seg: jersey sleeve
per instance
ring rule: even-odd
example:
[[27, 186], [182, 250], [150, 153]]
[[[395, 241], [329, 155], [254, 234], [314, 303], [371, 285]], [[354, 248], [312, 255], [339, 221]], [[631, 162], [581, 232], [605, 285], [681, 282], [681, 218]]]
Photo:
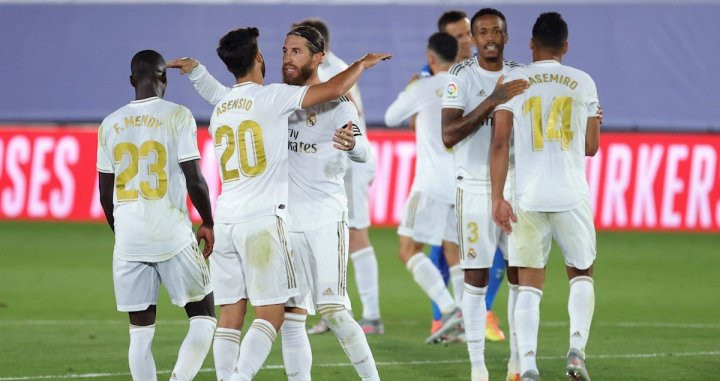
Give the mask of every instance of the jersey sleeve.
[[468, 95], [469, 93], [469, 84], [462, 75], [448, 74], [448, 80], [444, 88], [442, 99], [442, 108], [455, 108], [464, 110], [469, 99]]
[[222, 98], [232, 89], [223, 85], [209, 73], [204, 65], [200, 64], [189, 73], [189, 78], [198, 93], [207, 101], [214, 106], [222, 100]]
[[176, 126], [178, 133], [178, 150], [177, 152], [178, 162], [182, 162], [200, 159], [200, 155], [197, 144], [197, 128], [195, 120], [190, 110], [182, 106], [179, 106], [181, 110], [177, 113]]
[[347, 152], [348, 156], [352, 161], [359, 162], [366, 162], [370, 156], [370, 148], [369, 143], [359, 127], [361, 123], [356, 106], [350, 101], [347, 98], [343, 97], [340, 104], [333, 110], [332, 121], [334, 128], [345, 128], [350, 121], [352, 124], [353, 136], [355, 140], [355, 145], [352, 150]]
[[418, 85], [417, 80], [410, 84], [405, 90], [400, 93], [395, 101], [390, 105], [386, 111], [384, 119], [385, 119], [385, 124], [389, 127], [399, 126], [403, 121], [419, 111], [419, 102], [417, 89]]
[[102, 123], [98, 130], [97, 157], [96, 167], [99, 172], [108, 173], [114, 173], [114, 163], [107, 147], [106, 146], [107, 142], [105, 132], [106, 129], [105, 122]]
[[270, 95], [272, 99], [268, 104], [274, 108], [275, 112], [281, 115], [289, 115], [298, 110], [302, 109], [302, 103], [309, 86], [296, 86], [284, 84], [272, 84], [267, 86], [271, 90]]
[[590, 76], [588, 74], [587, 79], [588, 83], [587, 88], [585, 95], [584, 103], [586, 108], [588, 117], [594, 117], [598, 116], [598, 112], [599, 100], [596, 85]]

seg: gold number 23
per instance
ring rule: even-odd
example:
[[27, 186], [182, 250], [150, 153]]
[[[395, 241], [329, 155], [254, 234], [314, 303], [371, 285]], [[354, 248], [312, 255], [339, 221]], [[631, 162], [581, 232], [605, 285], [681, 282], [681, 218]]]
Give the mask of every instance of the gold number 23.
[[[129, 142], [125, 142], [115, 145], [113, 154], [115, 164], [118, 165], [122, 162], [124, 156], [129, 155], [130, 159], [129, 165], [117, 175], [115, 184], [116, 190], [116, 196], [118, 201], [128, 201], [137, 200], [139, 193], [144, 199], [155, 200], [164, 197], [167, 192], [167, 172], [164, 170], [167, 163], [167, 155], [165, 147], [158, 141], [151, 140], [145, 142], [138, 147], [134, 144]], [[147, 173], [154, 176], [157, 180], [157, 186], [153, 188], [148, 181], [139, 181], [139, 189], [126, 189], [126, 184], [137, 175], [139, 170], [139, 159], [147, 159], [151, 151], [155, 153], [156, 159], [154, 163], [148, 163]]]
[[565, 150], [569, 149], [574, 134], [571, 129], [572, 103], [573, 99], [571, 97], [561, 96], [554, 98], [546, 121], [546, 129], [543, 134], [542, 105], [542, 99], [538, 96], [533, 96], [526, 101], [523, 107], [523, 116], [531, 112], [533, 150], [538, 151], [544, 150], [544, 141], [561, 141], [561, 149]]

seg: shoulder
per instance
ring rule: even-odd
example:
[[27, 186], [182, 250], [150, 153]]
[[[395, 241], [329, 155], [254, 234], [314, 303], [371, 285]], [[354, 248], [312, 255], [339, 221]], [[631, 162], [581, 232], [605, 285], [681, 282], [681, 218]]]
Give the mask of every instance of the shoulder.
[[470, 71], [469, 69], [476, 66], [476, 61], [474, 57], [471, 57], [451, 66], [448, 72], [451, 75], [458, 76], [462, 76], [467, 75]]
[[521, 67], [525, 67], [526, 65], [514, 60], [504, 60], [504, 65], [509, 69], [511, 69]]

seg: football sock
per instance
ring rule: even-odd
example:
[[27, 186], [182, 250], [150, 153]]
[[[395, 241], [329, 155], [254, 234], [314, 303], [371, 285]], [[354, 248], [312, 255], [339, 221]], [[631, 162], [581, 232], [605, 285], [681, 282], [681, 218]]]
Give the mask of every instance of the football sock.
[[230, 381], [234, 367], [236, 365], [239, 353], [241, 340], [241, 331], [235, 329], [219, 327], [216, 331], [214, 339], [213, 348], [214, 363], [216, 372], [217, 381]]
[[487, 313], [485, 299], [487, 287], [476, 287], [469, 284], [464, 284], [464, 295], [462, 299], [462, 310], [467, 342], [468, 351], [472, 368], [481, 369], [485, 367], [484, 353], [486, 318]]
[[354, 269], [355, 279], [363, 308], [362, 318], [373, 320], [380, 318], [379, 295], [378, 270], [378, 264], [373, 247], [369, 246], [350, 254]]
[[[432, 246], [428, 257], [433, 264], [439, 269], [445, 283], [447, 285], [450, 277], [449, 270], [446, 259], [444, 255], [443, 247], [439, 245], [440, 246]], [[431, 302], [433, 313], [433, 320], [439, 320], [442, 318], [442, 314], [439, 308], [435, 302]]]
[[440, 274], [439, 270], [435, 268], [428, 258], [422, 253], [417, 253], [407, 261], [407, 269], [412, 273], [415, 281], [423, 290], [439, 307], [443, 314], [451, 312], [457, 307]]
[[573, 278], [570, 282], [570, 289], [568, 303], [568, 310], [570, 321], [570, 347], [578, 350], [584, 353], [588, 338], [595, 305], [594, 282], [592, 278], [585, 276], [580, 276]]
[[192, 380], [199, 371], [212, 344], [213, 336], [216, 326], [217, 321], [214, 317], [206, 316], [196, 316], [189, 319], [189, 328], [186, 336], [180, 348], [176, 364], [171, 375], [171, 380], [188, 381]]
[[277, 333], [275, 329], [271, 323], [265, 320], [256, 318], [252, 323], [241, 343], [237, 364], [233, 372], [231, 381], [246, 381], [250, 380], [258, 373], [269, 354]]
[[306, 381], [311, 379], [312, 356], [311, 349], [307, 333], [305, 328], [307, 315], [286, 312], [284, 321], [281, 327], [282, 347], [283, 360], [286, 374], [289, 381]]
[[151, 349], [155, 330], [155, 324], [147, 326], [138, 326], [130, 325], [129, 331], [130, 337], [130, 342], [128, 356], [130, 370], [133, 380], [152, 381], [156, 380], [156, 369], [154, 360]]
[[368, 344], [365, 334], [360, 326], [341, 305], [323, 305], [318, 307], [318, 311], [331, 329], [338, 339], [342, 348], [353, 365], [359, 377], [363, 380], [380, 380], [373, 356]]
[[542, 295], [542, 291], [536, 288], [527, 286], [519, 286], [514, 316], [517, 338], [517, 342], [520, 358], [520, 373], [522, 374], [529, 370], [537, 370], [536, 360], [537, 350], [537, 342], [540, 316], [539, 315], [539, 308]]
[[486, 298], [486, 307], [488, 311], [491, 310], [495, 299], [503, 281], [505, 270], [505, 262], [502, 251], [497, 247], [494, 257], [492, 265], [489, 271], [489, 277], [488, 290]]
[[450, 275], [450, 281], [452, 284], [455, 304], [458, 306], [461, 306], [461, 301], [463, 297], [464, 291], [464, 271], [459, 265], [455, 265], [449, 269]]
[[519, 360], [517, 344], [517, 337], [514, 318], [515, 314], [515, 309], [518, 293], [518, 285], [508, 283], [509, 289], [507, 309], [508, 317], [508, 328], [510, 351], [510, 358], [508, 364], [508, 368], [514, 369], [518, 369], [519, 364], [518, 363]]

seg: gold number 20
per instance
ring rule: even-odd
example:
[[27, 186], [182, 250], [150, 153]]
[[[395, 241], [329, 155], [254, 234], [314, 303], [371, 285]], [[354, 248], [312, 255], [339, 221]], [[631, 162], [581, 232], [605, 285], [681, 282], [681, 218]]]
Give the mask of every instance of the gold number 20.
[[[145, 198], [151, 200], [156, 200], [164, 197], [167, 192], [167, 173], [165, 169], [167, 162], [167, 153], [165, 147], [158, 141], [151, 140], [145, 142], [138, 147], [134, 144], [130, 142], [126, 142], [120, 143], [114, 147], [114, 161], [117, 166], [122, 162], [124, 156], [128, 155], [130, 159], [129, 165], [117, 175], [115, 184], [116, 190], [116, 196], [119, 201], [131, 201], [136, 200], [140, 194]], [[147, 174], [155, 176], [157, 182], [157, 186], [153, 188], [149, 181], [140, 181], [139, 185], [139, 189], [126, 189], [127, 183], [135, 177], [139, 171], [139, 159], [148, 159], [150, 152], [155, 152], [156, 159], [154, 163], [148, 164]]]
[[[231, 127], [224, 125], [217, 128], [215, 132], [214, 141], [216, 147], [220, 147], [225, 139], [226, 146], [220, 157], [221, 175], [223, 183], [239, 179], [241, 171], [245, 177], [252, 177], [257, 176], [264, 172], [267, 166], [266, 156], [263, 143], [263, 139], [261, 126], [257, 122], [250, 120], [246, 120], [239, 125], [236, 134]], [[227, 164], [236, 150], [237, 145], [237, 153], [240, 165], [238, 169], [228, 169]], [[254, 155], [254, 164], [250, 165], [250, 154]], [[251, 152], [248, 151], [248, 142], [250, 145]]]
[[561, 149], [568, 150], [574, 135], [571, 129], [572, 103], [572, 98], [564, 96], [557, 97], [553, 99], [547, 119], [545, 122], [546, 126], [545, 133], [543, 133], [542, 108], [542, 99], [538, 96], [533, 96], [526, 101], [523, 107], [523, 115], [531, 113], [533, 150], [538, 151], [544, 150], [544, 141], [561, 141]]

